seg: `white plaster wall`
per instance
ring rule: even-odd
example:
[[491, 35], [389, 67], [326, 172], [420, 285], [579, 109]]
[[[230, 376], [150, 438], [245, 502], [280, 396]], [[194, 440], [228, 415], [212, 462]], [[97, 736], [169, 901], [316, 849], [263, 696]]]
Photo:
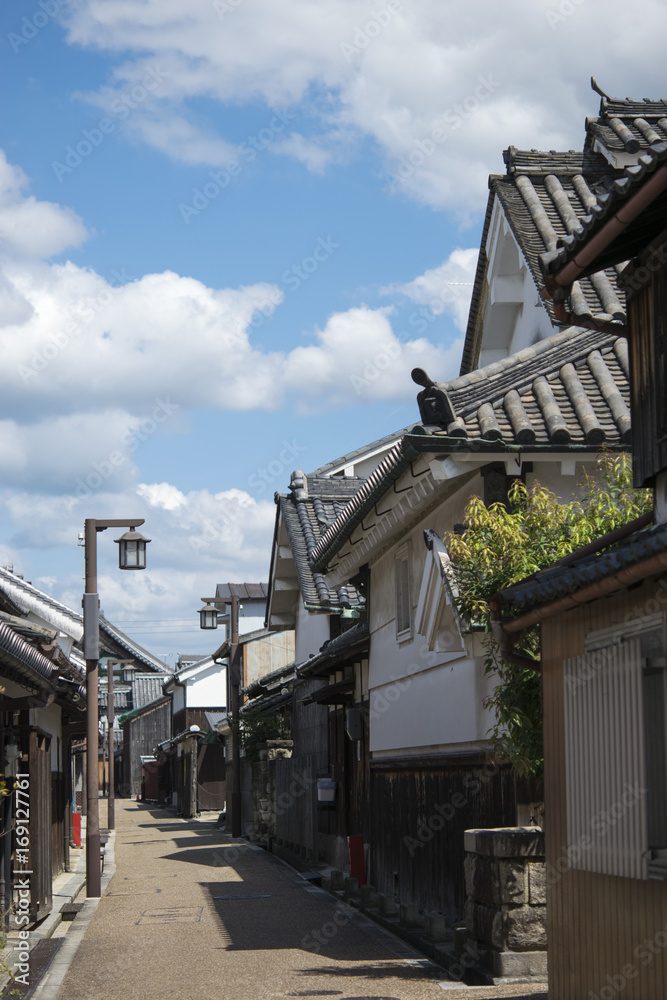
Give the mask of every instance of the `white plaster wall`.
[[210, 708], [226, 706], [227, 698], [226, 668], [218, 664], [212, 664], [209, 668], [203, 670], [190, 680], [186, 681], [186, 708]]
[[[487, 275], [488, 295], [484, 318], [484, 333], [481, 347], [479, 367], [492, 363], [548, 337], [557, 332], [540, 297], [535, 283], [501, 209], [500, 203], [496, 200], [487, 242], [487, 252], [490, 262]], [[509, 289], [514, 283], [515, 292], [510, 293]]]
[[243, 600], [240, 602], [239, 617], [239, 634], [246, 634], [263, 628], [266, 612], [266, 601], [262, 599], [258, 600]]
[[592, 475], [596, 470], [596, 463], [595, 458], [591, 458], [588, 462], [584, 463], [578, 460], [568, 468], [574, 468], [572, 474], [564, 474], [561, 467], [561, 463], [549, 462], [533, 462], [533, 472], [526, 475], [526, 482], [529, 487], [537, 482], [549, 489], [565, 503], [584, 492], [585, 488], [582, 482], [584, 468]]
[[264, 628], [264, 616], [263, 613], [261, 617], [245, 617], [241, 615], [239, 617], [239, 634], [244, 635]]
[[53, 703], [51, 706], [32, 710], [32, 720], [34, 725], [39, 727], [51, 735], [51, 772], [62, 771], [62, 709]]
[[185, 708], [185, 692], [183, 688], [178, 685], [175, 685], [172, 694], [172, 714], [175, 714]]
[[[371, 564], [371, 605], [370, 624], [372, 635], [369, 665], [370, 710], [370, 748], [372, 752], [395, 751], [425, 747], [442, 749], [455, 744], [484, 742], [490, 725], [489, 714], [481, 706], [488, 684], [484, 677], [482, 660], [469, 658], [465, 652], [449, 608], [444, 615], [443, 625], [447, 635], [446, 652], [429, 651], [426, 639], [416, 632], [415, 616], [427, 553], [422, 531], [430, 527], [441, 536], [456, 523], [462, 521], [465, 505], [470, 496], [483, 490], [480, 476], [421, 520], [407, 535]], [[410, 599], [412, 623], [412, 635], [399, 643], [396, 638], [394, 565], [396, 551], [408, 541], [410, 554]]]
[[297, 612], [295, 644], [295, 661], [298, 665], [314, 653], [317, 653], [322, 645], [330, 638], [329, 616], [325, 614], [309, 614], [303, 606], [303, 602], [299, 601]]
[[[483, 480], [478, 476], [429, 514], [371, 563], [371, 601], [370, 624], [372, 636], [369, 666], [369, 682], [371, 707], [370, 750], [375, 753], [427, 748], [431, 751], [457, 745], [485, 742], [494, 720], [491, 712], [483, 707], [484, 698], [494, 688], [495, 678], [484, 674], [484, 657], [471, 658], [466, 655], [450, 607], [445, 608], [441, 621], [443, 631], [435, 652], [428, 650], [426, 639], [416, 632], [416, 612], [427, 553], [423, 538], [423, 529], [433, 529], [442, 537], [455, 523], [463, 521], [465, 505], [472, 494], [483, 496]], [[408, 541], [410, 560], [410, 601], [412, 616], [412, 635], [398, 643], [396, 635], [395, 578], [394, 567], [396, 552]], [[582, 464], [577, 462], [575, 475], [564, 475], [558, 462], [536, 462], [527, 479], [529, 485], [537, 479], [566, 501], [580, 490]]]
[[452, 744], [470, 743], [484, 738], [485, 732], [479, 732], [476, 698], [476, 674], [479, 664], [465, 657], [416, 674], [392, 684], [372, 687], [370, 701], [371, 714], [370, 751], [402, 750], [428, 746], [442, 747]]

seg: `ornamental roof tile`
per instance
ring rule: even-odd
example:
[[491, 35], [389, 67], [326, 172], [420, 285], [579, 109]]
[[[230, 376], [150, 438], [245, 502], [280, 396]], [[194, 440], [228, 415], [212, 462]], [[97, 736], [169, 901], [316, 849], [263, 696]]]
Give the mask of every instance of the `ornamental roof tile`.
[[445, 383], [435, 384], [420, 370], [415, 370], [412, 377], [426, 388], [418, 395], [422, 421], [428, 432], [471, 440], [497, 441], [500, 447], [507, 444], [553, 446], [556, 450], [578, 445], [622, 447], [629, 444], [631, 435], [627, 340], [612, 334], [571, 327], [513, 355]]
[[667, 101], [645, 98], [641, 100], [627, 99], [615, 99], [601, 94], [600, 112], [598, 116], [586, 120], [587, 138], [587, 146], [594, 147], [596, 140], [609, 150], [633, 154], [650, 148], [656, 144], [667, 141]]
[[568, 452], [595, 455], [603, 443], [610, 449], [627, 449], [630, 437], [627, 341], [617, 335], [573, 327], [557, 333], [516, 354], [445, 383], [434, 383], [421, 369], [414, 369], [413, 378], [425, 388], [418, 396], [422, 421], [400, 440], [352, 496], [333, 524], [327, 527], [308, 556], [310, 567], [322, 572], [338, 550], [371, 509], [420, 453], [452, 455], [462, 451], [499, 452], [520, 449], [528, 453]]

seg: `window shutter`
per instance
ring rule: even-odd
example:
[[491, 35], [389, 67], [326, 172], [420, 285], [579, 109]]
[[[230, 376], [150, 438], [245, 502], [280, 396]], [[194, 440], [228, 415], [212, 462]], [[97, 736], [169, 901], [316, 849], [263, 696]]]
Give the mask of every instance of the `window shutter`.
[[409, 563], [407, 558], [397, 558], [395, 565], [396, 581], [396, 630], [398, 635], [406, 632], [411, 628], [410, 609], [409, 576]]
[[567, 847], [570, 867], [604, 874], [643, 879], [648, 877], [647, 868], [646, 790], [644, 755], [641, 642], [633, 639], [564, 660], [564, 699], [567, 799]]

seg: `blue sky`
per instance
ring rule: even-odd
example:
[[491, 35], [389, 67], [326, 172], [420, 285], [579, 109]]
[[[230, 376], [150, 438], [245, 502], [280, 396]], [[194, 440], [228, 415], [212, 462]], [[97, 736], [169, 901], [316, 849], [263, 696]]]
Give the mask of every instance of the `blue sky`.
[[[82, 554], [75, 541], [85, 516], [145, 516], [151, 568], [144, 574], [118, 574], [112, 541], [100, 543], [100, 589], [104, 610], [158, 654], [209, 650], [210, 637], [196, 629], [198, 598], [220, 581], [266, 579], [276, 490], [286, 490], [292, 468], [310, 469], [418, 419], [410, 370], [417, 363], [441, 380], [456, 375], [490, 172], [502, 173], [505, 146], [563, 148], [581, 146], [585, 116], [596, 113], [598, 100], [588, 87], [591, 72], [612, 95], [659, 96], [666, 88], [657, 70], [666, 16], [661, 4], [639, 0], [630, 19], [625, 4], [587, 2], [452, 5], [418, 0], [188, 0], [39, 0], [3, 6], [0, 15], [0, 77], [5, 98], [0, 126], [0, 487], [0, 560], [75, 607], [81, 599]], [[591, 57], [591, 33], [601, 41]]]

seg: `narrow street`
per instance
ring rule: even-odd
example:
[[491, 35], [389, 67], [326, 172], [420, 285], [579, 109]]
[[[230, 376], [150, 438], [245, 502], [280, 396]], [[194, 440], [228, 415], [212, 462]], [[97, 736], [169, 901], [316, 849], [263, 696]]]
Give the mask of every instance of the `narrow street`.
[[159, 809], [126, 800], [117, 802], [116, 871], [97, 908], [58, 993], [58, 1000], [216, 1000], [327, 996], [350, 1000], [429, 1000], [447, 995], [451, 1000], [533, 995], [529, 987], [471, 989], [446, 980], [445, 973], [378, 926], [309, 883], [273, 856], [222, 833], [209, 823], [183, 822]]

